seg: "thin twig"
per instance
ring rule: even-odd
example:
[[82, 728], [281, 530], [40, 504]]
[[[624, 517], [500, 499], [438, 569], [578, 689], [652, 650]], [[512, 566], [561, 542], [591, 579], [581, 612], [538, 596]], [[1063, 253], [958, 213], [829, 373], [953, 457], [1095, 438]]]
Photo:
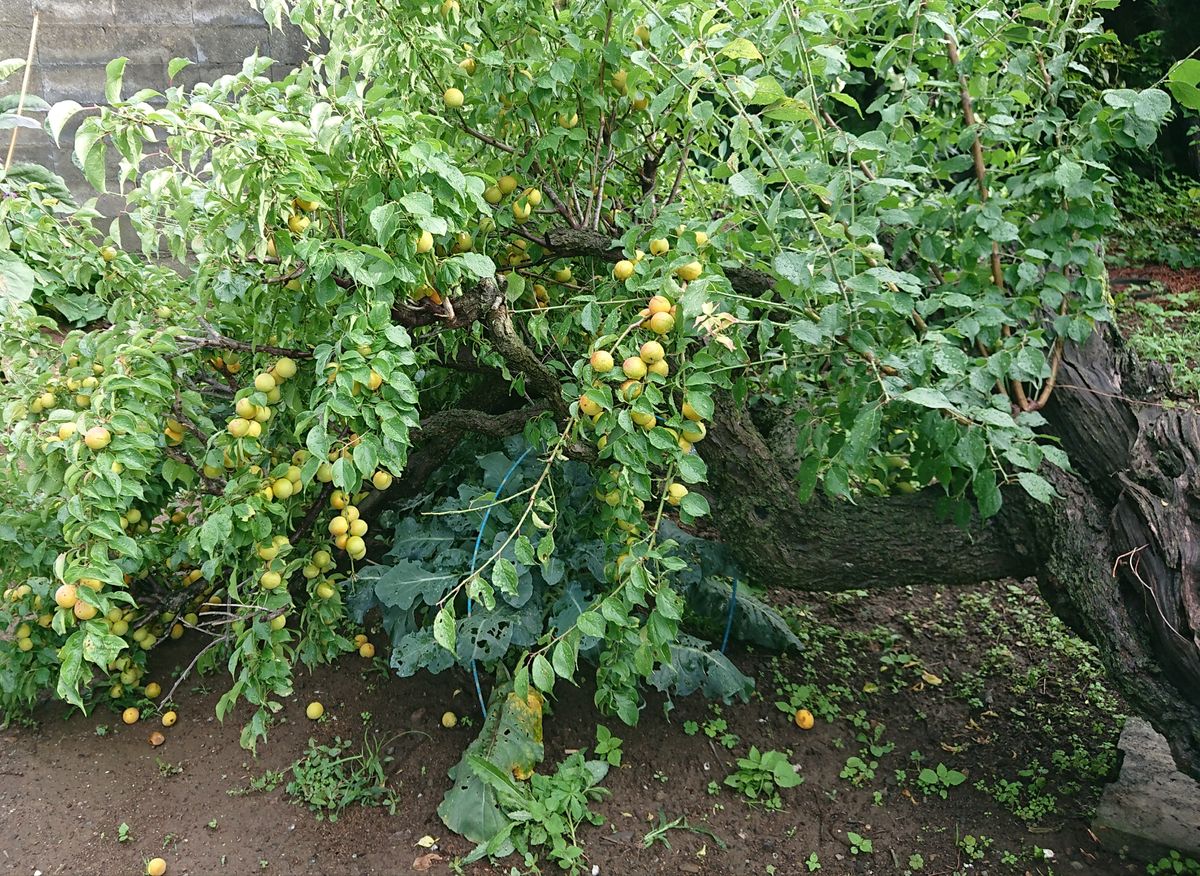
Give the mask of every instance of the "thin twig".
[[172, 702], [175, 692], [195, 667], [202, 656], [216, 646], [231, 640], [233, 637], [232, 630], [219, 638], [214, 638], [199, 651], [180, 675], [165, 697], [161, 698], [160, 703], [165, 705]]
[[690, 152], [690, 146], [695, 133], [694, 129], [689, 129], [680, 150], [679, 164], [673, 184], [664, 206], [665, 207], [673, 203], [679, 192], [684, 174], [687, 165]]

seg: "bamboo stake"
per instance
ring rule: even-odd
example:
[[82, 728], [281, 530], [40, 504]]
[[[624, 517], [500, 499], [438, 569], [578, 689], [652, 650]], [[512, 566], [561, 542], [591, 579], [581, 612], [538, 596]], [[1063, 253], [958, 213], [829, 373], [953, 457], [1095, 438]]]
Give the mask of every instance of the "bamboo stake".
[[[27, 96], [39, 24], [40, 13], [35, 12], [32, 25], [21, 90], [18, 101], [17, 110], [17, 116], [21, 117]], [[5, 174], [10, 169], [13, 159], [20, 126], [18, 125], [13, 128], [4, 166]]]

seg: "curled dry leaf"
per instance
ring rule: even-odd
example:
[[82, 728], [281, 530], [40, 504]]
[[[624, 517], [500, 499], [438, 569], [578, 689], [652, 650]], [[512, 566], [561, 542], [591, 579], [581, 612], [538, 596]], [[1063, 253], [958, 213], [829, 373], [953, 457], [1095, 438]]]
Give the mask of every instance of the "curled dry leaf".
[[155, 747], [162, 745], [165, 741], [165, 735], [158, 731], [153, 731], [148, 738], [149, 744]]

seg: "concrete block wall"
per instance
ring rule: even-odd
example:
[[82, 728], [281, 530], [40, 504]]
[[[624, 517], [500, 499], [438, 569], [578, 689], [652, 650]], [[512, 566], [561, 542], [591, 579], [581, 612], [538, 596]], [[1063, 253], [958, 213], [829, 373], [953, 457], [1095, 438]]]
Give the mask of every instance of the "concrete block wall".
[[[39, 14], [39, 30], [29, 91], [52, 103], [69, 98], [87, 106], [103, 102], [106, 64], [115, 57], [128, 57], [124, 77], [125, 95], [142, 88], [163, 89], [169, 84], [190, 85], [239, 70], [243, 59], [256, 51], [278, 61], [277, 73], [283, 74], [304, 56], [305, 39], [297, 30], [271, 30], [249, 0], [0, 0], [0, 59], [26, 57], [34, 12]], [[81, 196], [91, 196], [91, 190], [72, 163], [70, 128], [59, 149], [44, 133], [22, 128], [15, 160], [41, 163], [64, 176], [74, 191]], [[167, 64], [178, 56], [194, 62], [168, 84]], [[20, 91], [21, 73], [0, 84], [0, 96]], [[7, 150], [9, 131], [0, 132], [0, 154]], [[101, 206], [111, 206], [115, 199], [105, 198]]]

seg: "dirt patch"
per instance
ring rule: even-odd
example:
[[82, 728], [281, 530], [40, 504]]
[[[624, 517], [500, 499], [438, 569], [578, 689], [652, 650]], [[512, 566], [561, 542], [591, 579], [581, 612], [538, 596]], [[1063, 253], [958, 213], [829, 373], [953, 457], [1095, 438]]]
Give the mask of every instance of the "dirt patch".
[[[739, 653], [734, 660], [758, 679], [751, 703], [717, 707], [692, 696], [666, 714], [662, 698], [651, 698], [636, 729], [596, 715], [589, 690], [564, 687], [545, 728], [547, 765], [569, 749], [592, 746], [597, 719], [624, 739], [624, 762], [605, 781], [613, 796], [598, 806], [607, 822], [580, 837], [589, 861], [602, 874], [799, 874], [818, 861], [821, 873], [1049, 873], [1043, 848], [1052, 851], [1054, 872], [1135, 873], [1143, 869], [1100, 850], [1086, 828], [1101, 786], [1115, 767], [1120, 705], [1097, 677], [1095, 655], [1053, 619], [1030, 585], [997, 584], [952, 592], [926, 587], [881, 594], [823, 598], [778, 593], [807, 648], [785, 658]], [[296, 695], [286, 703], [256, 759], [238, 747], [239, 713], [220, 725], [212, 714], [223, 680], [214, 676], [183, 700], [179, 719], [160, 748], [149, 746], [150, 722], [127, 726], [103, 708], [87, 718], [55, 704], [39, 711], [37, 729], [15, 728], [0, 733], [0, 873], [138, 874], [155, 854], [167, 858], [170, 874], [325, 874], [343, 876], [451, 872], [450, 862], [470, 845], [446, 832], [436, 815], [449, 769], [476, 731], [471, 727], [441, 728], [443, 710], [474, 716], [473, 696], [463, 675], [398, 679], [356, 657], [296, 678]], [[271, 770], [283, 770], [304, 752], [309, 740], [385, 738], [407, 731], [387, 744], [389, 785], [398, 797], [395, 817], [380, 808], [351, 807], [336, 823], [316, 820], [307, 808], [291, 803], [283, 789], [229, 796]], [[785, 750], [806, 781], [783, 795], [778, 813], [752, 806], [722, 782], [751, 747]], [[818, 713], [814, 730], [802, 732], [775, 703], [799, 697]], [[917, 781], [921, 769], [942, 766], [966, 777], [941, 795]], [[156, 654], [155, 669], [164, 680], [192, 654], [186, 640]], [[508, 873], [513, 860], [468, 866], [467, 874]], [[303, 707], [314, 698], [326, 704], [326, 720], [307, 722]], [[434, 851], [416, 845], [425, 834], [439, 839]], [[647, 841], [648, 832], [682, 818], [674, 827]], [[871, 777], [848, 767], [859, 754]], [[852, 833], [871, 843], [854, 855]], [[128, 825], [129, 841], [119, 842], [121, 824]]]
[[1161, 290], [1171, 293], [1182, 293], [1200, 289], [1200, 268], [1176, 269], [1161, 265], [1144, 265], [1110, 267], [1110, 283], [1113, 287], [1120, 288], [1132, 286], [1150, 286], [1157, 283]]

